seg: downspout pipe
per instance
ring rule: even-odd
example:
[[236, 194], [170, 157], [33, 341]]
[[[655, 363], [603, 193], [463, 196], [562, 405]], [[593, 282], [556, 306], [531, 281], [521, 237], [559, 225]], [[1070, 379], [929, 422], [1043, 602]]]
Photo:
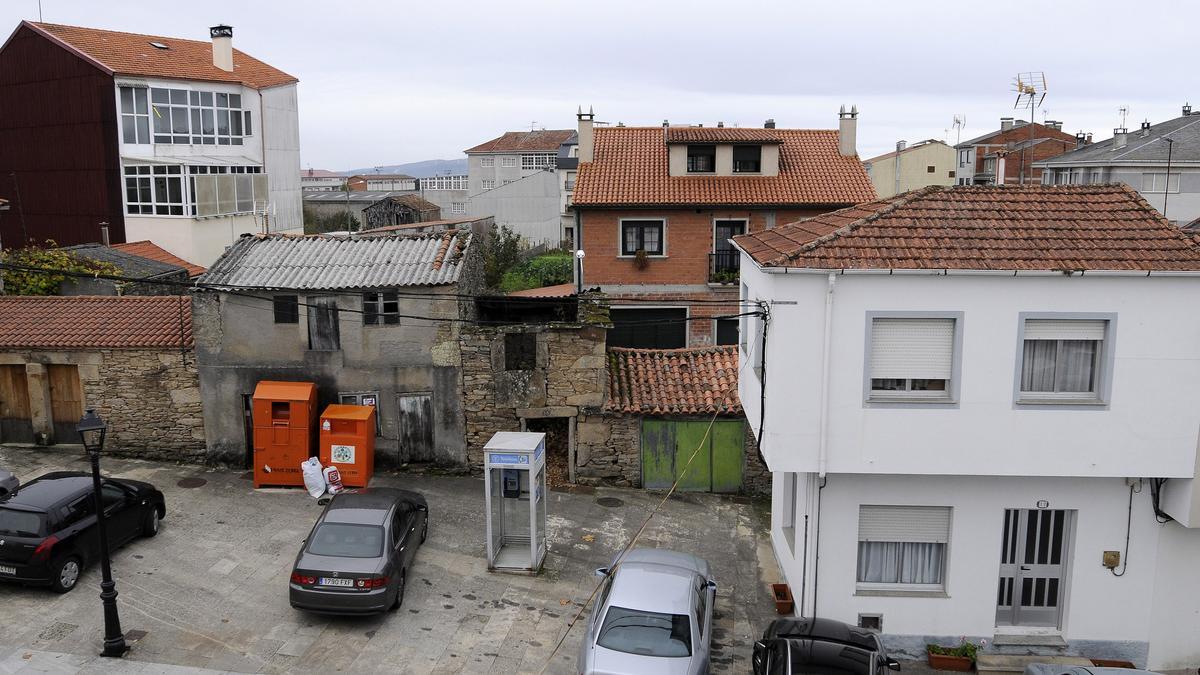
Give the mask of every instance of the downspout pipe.
[[823, 482], [827, 471], [827, 460], [830, 370], [834, 297], [836, 278], [836, 273], [829, 273], [825, 301], [822, 354], [821, 364], [819, 428], [818, 447], [818, 476]]

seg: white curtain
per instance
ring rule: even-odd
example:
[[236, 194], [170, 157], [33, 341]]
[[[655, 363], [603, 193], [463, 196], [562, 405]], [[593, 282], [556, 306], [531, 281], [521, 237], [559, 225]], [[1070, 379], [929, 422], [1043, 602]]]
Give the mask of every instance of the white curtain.
[[1032, 392], [1055, 392], [1055, 363], [1057, 351], [1057, 340], [1025, 340], [1024, 345], [1021, 390]]
[[865, 583], [907, 584], [941, 584], [943, 577], [945, 543], [924, 543], [865, 541], [859, 542], [857, 581]]
[[1099, 342], [1094, 340], [1039, 340], [1025, 340], [1023, 356], [1021, 390], [1028, 392], [1094, 392], [1096, 358]]

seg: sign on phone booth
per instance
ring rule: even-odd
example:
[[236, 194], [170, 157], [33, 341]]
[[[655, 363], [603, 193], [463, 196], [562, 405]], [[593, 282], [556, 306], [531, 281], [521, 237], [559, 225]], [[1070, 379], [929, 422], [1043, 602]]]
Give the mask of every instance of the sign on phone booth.
[[545, 529], [546, 515], [545, 434], [530, 432], [496, 432], [484, 447], [487, 543], [486, 550], [489, 570], [536, 573], [541, 569], [546, 553]]

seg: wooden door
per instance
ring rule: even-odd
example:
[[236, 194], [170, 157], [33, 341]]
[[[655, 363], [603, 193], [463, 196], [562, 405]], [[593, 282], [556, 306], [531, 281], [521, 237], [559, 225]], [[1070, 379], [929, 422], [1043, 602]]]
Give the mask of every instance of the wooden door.
[[76, 428], [83, 414], [83, 395], [77, 365], [48, 365], [47, 370], [50, 386], [52, 419], [55, 443], [79, 443], [79, 438]]
[[399, 463], [412, 462], [429, 462], [435, 460], [434, 447], [432, 401], [431, 394], [398, 394], [398, 459]]
[[34, 441], [25, 365], [0, 365], [0, 441], [15, 443], [30, 443]]
[[708, 421], [644, 419], [642, 423], [642, 475], [644, 488], [667, 489], [678, 481], [677, 491], [736, 492], [742, 487], [744, 424], [741, 420], [721, 420], [714, 422], [710, 431]]

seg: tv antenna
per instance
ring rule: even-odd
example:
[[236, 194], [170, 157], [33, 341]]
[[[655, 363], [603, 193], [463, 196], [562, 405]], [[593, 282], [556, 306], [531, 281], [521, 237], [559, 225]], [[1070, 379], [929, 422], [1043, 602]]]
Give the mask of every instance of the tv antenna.
[[1119, 107], [1118, 112], [1121, 118], [1120, 128], [1125, 129], [1126, 127], [1126, 123], [1129, 112], [1129, 106], [1124, 105]]
[[966, 118], [965, 114], [955, 114], [953, 117], [953, 121], [952, 125], [956, 133], [956, 145], [958, 145], [960, 141], [962, 128], [965, 127], [966, 122]]
[[1032, 183], [1032, 174], [1033, 144], [1035, 136], [1035, 109], [1041, 106], [1044, 101], [1047, 91], [1046, 79], [1043, 71], [1031, 71], [1017, 74], [1014, 80], [1013, 88], [1017, 95], [1014, 105], [1014, 109], [1028, 107], [1029, 111], [1028, 123], [1030, 130], [1030, 141], [1028, 154], [1022, 147], [1019, 181], [1022, 185], [1026, 182], [1025, 155], [1029, 154], [1030, 162], [1028, 177]]

